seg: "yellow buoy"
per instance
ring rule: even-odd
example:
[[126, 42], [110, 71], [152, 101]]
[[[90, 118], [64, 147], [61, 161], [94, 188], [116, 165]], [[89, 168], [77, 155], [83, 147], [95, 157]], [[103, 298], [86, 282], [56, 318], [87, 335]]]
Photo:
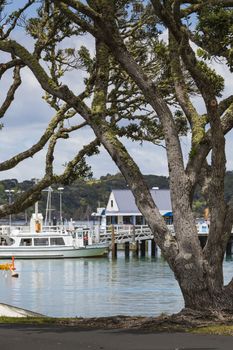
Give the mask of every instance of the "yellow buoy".
[[18, 277], [19, 275], [20, 274], [13, 272], [16, 270], [14, 262], [14, 257], [12, 257], [12, 262], [10, 263], [0, 264], [0, 270], [11, 271], [12, 275], [12, 277]]

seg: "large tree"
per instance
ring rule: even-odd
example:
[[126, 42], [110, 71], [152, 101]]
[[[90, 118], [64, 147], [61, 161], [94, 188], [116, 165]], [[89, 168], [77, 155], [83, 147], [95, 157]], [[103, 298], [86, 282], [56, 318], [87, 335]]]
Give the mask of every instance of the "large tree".
[[[99, 144], [103, 145], [124, 176], [133, 193], [138, 207], [146, 219], [163, 254], [173, 271], [182, 291], [186, 308], [198, 310], [233, 311], [233, 280], [224, 287], [222, 264], [227, 243], [230, 237], [233, 220], [233, 208], [224, 200], [224, 180], [226, 164], [225, 147], [225, 135], [233, 128], [233, 96], [222, 97], [225, 80], [210, 67], [214, 60], [219, 60], [232, 71], [233, 0], [213, 0], [208, 2], [201, 0], [184, 1], [180, 0], [155, 0], [147, 1], [125, 0], [88, 0], [38, 1], [28, 0], [21, 9], [7, 16], [7, 3], [1, 0], [2, 19], [0, 49], [11, 57], [0, 66], [1, 75], [13, 68], [13, 83], [1, 108], [2, 117], [13, 101], [15, 92], [20, 84], [20, 73], [25, 67], [29, 68], [45, 92], [44, 100], [57, 112], [43, 136], [33, 147], [0, 164], [0, 170], [10, 169], [28, 156], [32, 156], [49, 141], [45, 177], [32, 192], [30, 197], [25, 196], [20, 201], [0, 210], [0, 215], [21, 209], [28, 204], [28, 198], [33, 201], [45, 184], [54, 181], [71, 181], [77, 174], [77, 166], [85, 155], [91, 155]], [[176, 236], [172, 236], [152, 199], [139, 168], [122, 143], [122, 135], [136, 140], [146, 140], [157, 144], [161, 142], [166, 149]], [[64, 175], [57, 176], [53, 172], [53, 154], [58, 139], [86, 125], [92, 128], [96, 138], [91, 144], [84, 147], [68, 165]], [[193, 194], [197, 185], [201, 186], [210, 210], [210, 225], [208, 238], [204, 248], [200, 246], [192, 208]], [[67, 69], [73, 69], [79, 79], [80, 67], [86, 71], [85, 90], [78, 95], [62, 82]], [[78, 51], [66, 46], [67, 39], [72, 37], [76, 40], [85, 35], [93, 37], [95, 44], [95, 57], [91, 56], [86, 47], [81, 47]], [[34, 40], [34, 49], [29, 51], [19, 42], [11, 39], [18, 22]], [[184, 163], [180, 138], [184, 132], [189, 132], [191, 143], [188, 163]], [[66, 120], [73, 118], [77, 115], [83, 118], [83, 122], [66, 128]], [[195, 96], [202, 100], [205, 110], [203, 114], [199, 113], [195, 103]], [[167, 41], [161, 41], [160, 32], [167, 35]], [[85, 164], [81, 162], [81, 170], [86, 170]]]

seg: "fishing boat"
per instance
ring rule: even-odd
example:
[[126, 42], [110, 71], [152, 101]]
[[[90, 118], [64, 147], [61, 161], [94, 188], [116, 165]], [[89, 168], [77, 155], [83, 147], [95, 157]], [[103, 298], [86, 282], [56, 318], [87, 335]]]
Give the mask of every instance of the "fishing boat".
[[30, 228], [29, 230], [25, 227], [2, 226], [0, 234], [0, 259], [8, 259], [12, 257], [25, 259], [62, 258], [74, 258], [97, 257], [106, 256], [108, 253], [108, 244], [102, 243], [95, 243], [90, 228], [75, 228], [71, 231], [62, 227], [53, 226], [45, 227], [42, 230], [38, 231], [36, 226], [33, 232]]
[[51, 225], [51, 217], [47, 213], [51, 214], [50, 203], [46, 209], [46, 218], [44, 223], [43, 220], [43, 215], [38, 212], [38, 203], [35, 203], [35, 211], [32, 215], [29, 226], [0, 226], [0, 259], [11, 259], [13, 255], [15, 258], [28, 259], [71, 258], [99, 257], [107, 255], [109, 244], [107, 243], [99, 243], [98, 239], [90, 228], [86, 227], [77, 227], [76, 228], [72, 220], [68, 225]]
[[63, 258], [74, 258], [97, 257], [107, 256], [109, 245], [108, 243], [99, 243], [97, 238], [92, 230], [87, 227], [76, 227], [72, 221], [68, 225], [64, 225], [60, 221], [60, 225], [51, 225], [51, 188], [48, 188], [48, 195], [45, 222], [43, 222], [43, 215], [38, 212], [38, 203], [35, 203], [35, 211], [32, 215], [29, 226], [0, 226], [0, 259], [11, 259], [12, 257], [24, 259]]

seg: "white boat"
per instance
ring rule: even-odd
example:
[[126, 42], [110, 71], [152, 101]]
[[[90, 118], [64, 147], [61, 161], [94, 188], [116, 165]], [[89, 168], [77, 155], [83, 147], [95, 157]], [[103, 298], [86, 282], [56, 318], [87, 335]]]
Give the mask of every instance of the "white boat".
[[[51, 223], [51, 196], [52, 188], [48, 187], [48, 192], [45, 221], [45, 227], [43, 224], [43, 215], [38, 212], [38, 202], [35, 203], [35, 213], [33, 213], [30, 222], [30, 226], [0, 226], [0, 259], [11, 259], [12, 257], [25, 259], [64, 258], [73, 258], [96, 257], [106, 256], [108, 253], [109, 243], [98, 243], [98, 239], [89, 228], [75, 228], [73, 221], [71, 220], [68, 226], [61, 225], [57, 226], [47, 226], [47, 222]], [[60, 203], [60, 223], [62, 221], [61, 202]]]
[[72, 231], [70, 231], [62, 227], [53, 226], [45, 227], [39, 232], [33, 231], [28, 227], [1, 226], [0, 239], [0, 259], [8, 259], [12, 257], [25, 259], [62, 258], [73, 258], [96, 257], [106, 256], [108, 253], [108, 244], [102, 243], [94, 243], [90, 229], [81, 228], [77, 228]]

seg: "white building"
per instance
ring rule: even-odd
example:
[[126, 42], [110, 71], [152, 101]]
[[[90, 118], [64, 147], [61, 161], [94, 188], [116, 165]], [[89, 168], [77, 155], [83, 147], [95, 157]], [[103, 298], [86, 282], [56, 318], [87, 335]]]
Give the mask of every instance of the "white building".
[[[112, 190], [108, 202], [105, 212], [106, 223], [107, 225], [114, 224], [123, 225], [121, 224], [129, 225], [127, 224], [138, 225], [145, 225], [146, 223], [144, 218], [138, 209], [135, 202], [134, 196], [130, 190]], [[170, 191], [166, 189], [159, 189], [154, 187], [150, 191], [153, 199], [161, 214], [164, 218], [167, 224], [172, 224], [173, 220], [171, 201], [170, 195]]]

